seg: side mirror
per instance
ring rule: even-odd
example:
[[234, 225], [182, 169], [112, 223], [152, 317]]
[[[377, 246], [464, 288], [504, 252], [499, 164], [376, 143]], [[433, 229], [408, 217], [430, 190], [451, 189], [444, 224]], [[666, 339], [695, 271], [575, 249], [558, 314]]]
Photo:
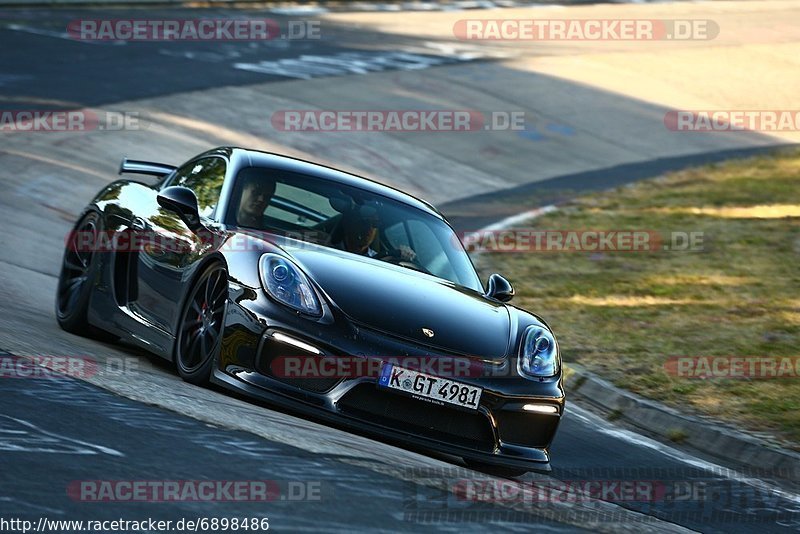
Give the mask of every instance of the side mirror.
[[514, 297], [515, 291], [510, 282], [502, 276], [498, 274], [492, 274], [488, 280], [487, 296], [488, 296], [502, 302], [508, 302]]
[[157, 199], [160, 206], [179, 215], [180, 217], [193, 232], [203, 227], [200, 222], [199, 210], [197, 198], [194, 192], [190, 189], [180, 186], [172, 186], [166, 188], [159, 192]]

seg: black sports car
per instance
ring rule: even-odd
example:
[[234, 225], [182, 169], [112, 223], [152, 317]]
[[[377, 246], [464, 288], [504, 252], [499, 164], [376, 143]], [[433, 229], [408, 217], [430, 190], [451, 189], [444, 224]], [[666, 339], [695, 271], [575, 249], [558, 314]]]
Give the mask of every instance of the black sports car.
[[557, 429], [565, 404], [559, 347], [548, 325], [536, 315], [506, 304], [515, 294], [509, 282], [493, 274], [484, 288], [464, 247], [442, 215], [428, 203], [376, 182], [306, 161], [240, 148], [218, 148], [197, 156], [180, 167], [125, 159], [119, 172], [157, 176], [154, 186], [131, 180], [114, 181], [89, 203], [67, 241], [56, 301], [57, 320], [63, 329], [78, 334], [102, 332], [123, 338], [174, 362], [182, 379], [199, 385], [211, 382], [358, 429], [464, 458], [468, 464], [514, 471], [549, 470], [549, 446]]

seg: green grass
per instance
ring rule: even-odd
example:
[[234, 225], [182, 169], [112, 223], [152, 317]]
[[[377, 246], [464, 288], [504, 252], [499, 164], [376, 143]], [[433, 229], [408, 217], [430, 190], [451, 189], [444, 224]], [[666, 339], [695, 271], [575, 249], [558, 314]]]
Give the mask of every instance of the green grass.
[[[514, 283], [518, 296], [513, 303], [543, 316], [555, 330], [566, 362], [577, 362], [623, 388], [680, 408], [687, 408], [755, 430], [771, 432], [791, 447], [800, 449], [800, 378], [762, 379], [686, 379], [667, 374], [664, 365], [667, 358], [678, 356], [800, 356], [800, 152], [795, 151], [684, 171], [599, 194], [578, 198], [556, 212], [519, 226], [541, 230], [651, 230], [668, 241], [671, 232], [703, 232], [703, 249], [694, 251], [606, 252], [532, 252], [480, 254], [477, 262], [484, 278], [491, 272], [501, 272]], [[771, 206], [778, 218], [762, 218], [766, 209], [752, 210], [755, 206]]]

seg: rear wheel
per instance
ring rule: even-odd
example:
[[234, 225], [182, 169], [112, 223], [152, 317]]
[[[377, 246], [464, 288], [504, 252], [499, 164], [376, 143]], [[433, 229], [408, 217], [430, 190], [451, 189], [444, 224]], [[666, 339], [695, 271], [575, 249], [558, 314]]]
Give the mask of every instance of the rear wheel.
[[214, 264], [204, 270], [192, 288], [183, 309], [176, 341], [175, 363], [179, 374], [185, 381], [198, 385], [204, 385], [208, 383], [212, 370], [215, 357], [220, 348], [224, 324], [225, 305], [228, 294], [228, 281], [226, 268], [219, 264]]
[[69, 332], [80, 335], [87, 335], [91, 333], [87, 317], [93, 279], [97, 268], [97, 252], [95, 248], [100, 229], [100, 218], [97, 213], [91, 212], [83, 217], [72, 233], [65, 249], [57, 288], [56, 305], [56, 315], [57, 321], [61, 328]]

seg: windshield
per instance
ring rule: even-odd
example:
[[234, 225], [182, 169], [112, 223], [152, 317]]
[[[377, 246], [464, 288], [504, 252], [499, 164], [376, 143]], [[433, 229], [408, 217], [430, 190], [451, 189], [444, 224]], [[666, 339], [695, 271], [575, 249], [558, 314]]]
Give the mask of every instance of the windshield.
[[303, 175], [255, 167], [241, 169], [235, 179], [231, 204], [226, 223], [243, 227], [277, 233], [321, 245], [391, 263], [428, 274], [477, 291], [482, 291], [481, 283], [466, 252], [454, 231], [442, 220], [416, 208], [364, 190]]

